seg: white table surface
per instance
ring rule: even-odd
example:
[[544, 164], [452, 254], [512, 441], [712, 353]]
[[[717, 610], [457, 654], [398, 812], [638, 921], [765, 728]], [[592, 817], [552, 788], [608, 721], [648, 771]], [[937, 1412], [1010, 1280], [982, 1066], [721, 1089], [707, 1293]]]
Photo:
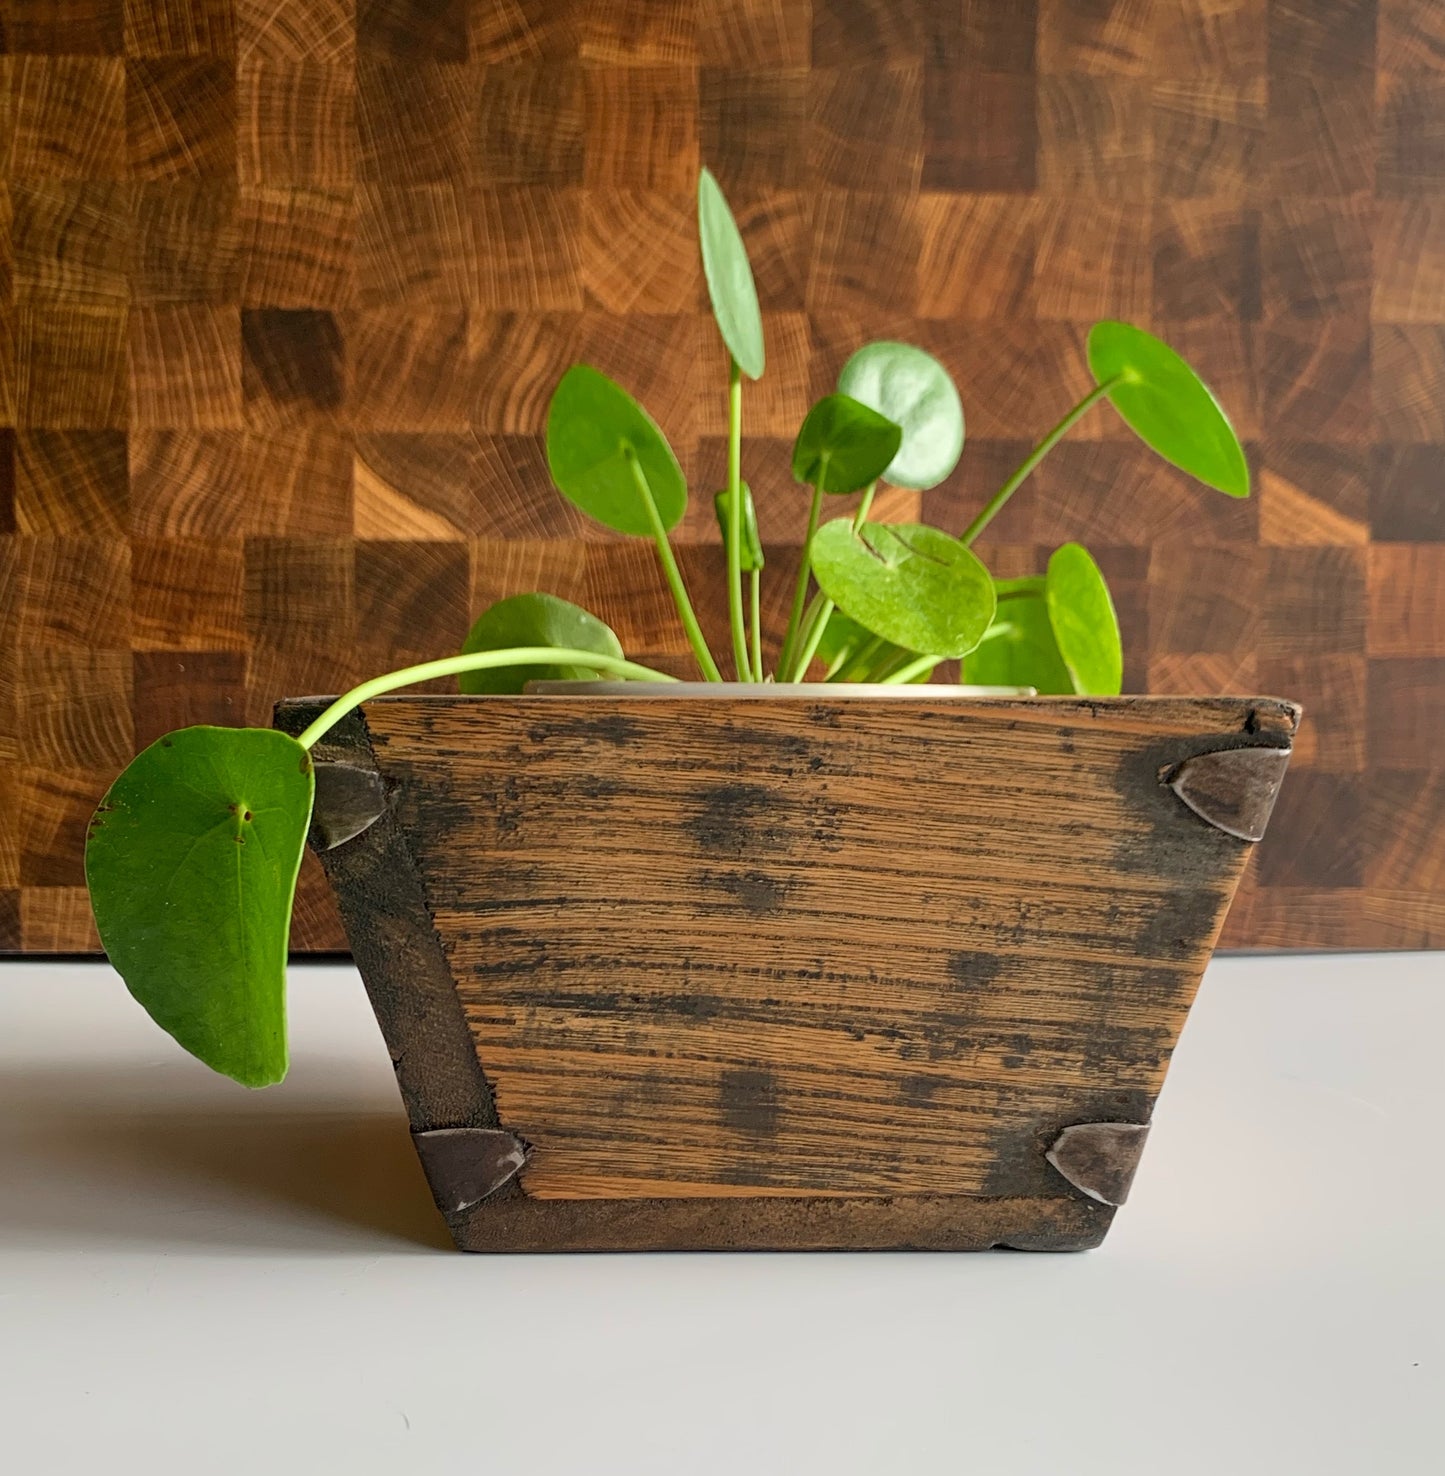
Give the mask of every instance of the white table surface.
[[292, 970], [293, 1070], [284, 1086], [254, 1094], [212, 1076], [153, 1029], [104, 965], [0, 964], [0, 1469], [23, 1476], [75, 1473], [382, 1473], [616, 1473], [620, 1476], [782, 1473], [967, 1473], [971, 1476], [1416, 1476], [1445, 1471], [1445, 1063], [1445, 954], [1221, 959], [1211, 968], [1164, 1094], [1134, 1194], [1101, 1250], [1077, 1255], [658, 1255], [480, 1258], [448, 1252], [412, 1154], [387, 1059], [354, 972], [342, 966]]

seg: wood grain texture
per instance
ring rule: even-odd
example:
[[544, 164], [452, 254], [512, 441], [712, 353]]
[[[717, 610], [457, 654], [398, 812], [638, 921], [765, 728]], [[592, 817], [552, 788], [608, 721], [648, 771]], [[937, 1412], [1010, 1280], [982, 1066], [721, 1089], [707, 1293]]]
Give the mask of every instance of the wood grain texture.
[[[528, 1144], [530, 1156], [508, 1192], [450, 1220], [468, 1248], [745, 1245], [1083, 1243], [1091, 1231], [1067, 1211], [1077, 1200], [1042, 1154], [1074, 1122], [1148, 1122], [1171, 1052], [1251, 846], [1195, 815], [1162, 781], [1193, 754], [1291, 746], [1298, 712], [1270, 699], [1042, 699], [1014, 702], [661, 698], [558, 699], [392, 698], [370, 704], [316, 758], [376, 767], [392, 799], [377, 826], [321, 857], [333, 879], [419, 1133], [441, 1125], [503, 1127]], [[417, 1029], [434, 1036], [449, 1019], [476, 1053], [467, 1101], [441, 1112], [412, 1057]], [[278, 721], [296, 731], [316, 703], [287, 704]]]
[[[123, 711], [128, 742], [177, 707], [175, 676], [112, 663], [192, 653], [200, 711], [242, 683], [245, 712], [264, 715], [275, 697], [450, 647], [463, 583], [471, 605], [536, 584], [597, 606], [638, 656], [686, 673], [687, 651], [645, 548], [624, 548], [549, 490], [540, 440], [549, 393], [569, 363], [584, 358], [628, 383], [668, 431], [698, 496], [678, 534], [707, 628], [727, 646], [709, 491], [723, 469], [722, 354], [706, 311], [694, 240], [693, 170], [705, 161], [724, 182], [750, 245], [768, 327], [769, 373], [745, 398], [745, 466], [771, 546], [764, 624], [786, 617], [786, 571], [806, 512], [786, 468], [800, 412], [867, 337], [911, 338], [943, 357], [962, 387], [971, 444], [948, 485], [879, 506], [959, 528], [1088, 382], [1083, 338], [1093, 318], [1123, 315], [1160, 333], [1198, 363], [1236, 419], [1255, 469], [1256, 497], [1244, 505], [1209, 495], [1150, 456], [1107, 410], [1087, 418], [992, 529], [988, 555], [1022, 574], [1071, 536], [1094, 546], [1118, 586], [1131, 685], [1170, 692], [1276, 688], [1311, 713], [1296, 765], [1329, 777], [1314, 796], [1361, 854], [1328, 889], [1283, 880], [1311, 870], [1312, 820], [1285, 813], [1270, 837], [1277, 869], [1251, 868], [1225, 942], [1264, 947], [1445, 945], [1428, 846], [1397, 847], [1379, 816], [1402, 785], [1433, 806], [1445, 760], [1433, 737], [1442, 649], [1433, 557], [1445, 533], [1445, 26], [1436, 0], [949, 0], [505, 0], [0, 0], [0, 592], [0, 715], [33, 697], [58, 748], [26, 756], [38, 772], [126, 744], [92, 741], [95, 711]], [[288, 568], [326, 570], [316, 600], [287, 583], [287, 607], [355, 644], [317, 652], [257, 603], [278, 575], [276, 543]], [[16, 898], [0, 939], [62, 939], [74, 909], [0, 877]], [[371, 547], [411, 543], [440, 580], [434, 608], [406, 581], [383, 599]], [[296, 934], [302, 948], [342, 947], [339, 924], [310, 869]], [[87, 658], [106, 670], [100, 698], [64, 690], [48, 663]], [[28, 778], [0, 814], [15, 851]]]
[[1136, 1109], [1157, 1094], [1170, 1048], [1248, 848], [1206, 828], [1159, 785], [1158, 772], [1190, 751], [1237, 743], [1261, 711], [1244, 703], [1004, 706], [696, 702], [686, 707], [686, 744], [668, 743], [683, 715], [647, 700], [593, 705], [381, 703], [367, 717], [382, 774], [402, 787], [401, 815], [502, 1122], [537, 1148], [522, 1180], [529, 1195], [565, 1198], [668, 1195], [1024, 1192], [999, 1183], [999, 1138], [1078, 1118], [1081, 1089]]

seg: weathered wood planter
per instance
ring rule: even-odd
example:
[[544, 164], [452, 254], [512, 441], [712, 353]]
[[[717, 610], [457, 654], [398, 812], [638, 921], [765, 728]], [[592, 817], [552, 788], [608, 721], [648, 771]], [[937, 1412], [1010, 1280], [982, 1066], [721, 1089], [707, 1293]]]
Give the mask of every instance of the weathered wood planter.
[[[415, 696], [373, 701], [316, 748], [318, 796], [313, 832], [387, 1042], [432, 1192], [463, 1250], [675, 1248], [1085, 1248], [1099, 1244], [1125, 1195], [1173, 1048], [1243, 867], [1266, 822], [1287, 761], [1299, 710], [1279, 699], [976, 699], [929, 687], [891, 697], [736, 688], [719, 695]], [[297, 732], [322, 705], [311, 699], [281, 705], [278, 723]]]

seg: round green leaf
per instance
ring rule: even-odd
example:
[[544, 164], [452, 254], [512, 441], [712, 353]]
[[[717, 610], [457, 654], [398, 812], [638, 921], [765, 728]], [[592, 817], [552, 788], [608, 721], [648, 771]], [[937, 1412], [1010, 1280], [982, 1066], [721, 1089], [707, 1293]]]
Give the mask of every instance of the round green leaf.
[[847, 361], [839, 377], [838, 389], [901, 426], [901, 446], [882, 476], [894, 485], [921, 490], [935, 486], [952, 472], [961, 454], [965, 437], [964, 415], [958, 393], [948, 372], [936, 359], [915, 345], [881, 340], [862, 347]]
[[1237, 498], [1250, 495], [1248, 462], [1229, 420], [1213, 394], [1181, 356], [1155, 336], [1123, 322], [1106, 321], [1096, 324], [1089, 334], [1088, 355], [1091, 370], [1100, 386], [1115, 380], [1107, 395], [1128, 426], [1157, 454], [1211, 487]]
[[[490, 606], [473, 625], [461, 649], [464, 653], [544, 646], [592, 652], [621, 659], [624, 654], [619, 639], [605, 623], [581, 607], [548, 593], [527, 593], [504, 599]], [[572, 665], [541, 665], [466, 672], [458, 676], [459, 689], [466, 694], [522, 693], [528, 681], [594, 680], [603, 675], [598, 670]]]
[[179, 1044], [218, 1071], [252, 1088], [280, 1081], [286, 1073], [285, 972], [294, 891], [312, 807], [314, 779], [309, 753], [292, 738], [273, 730], [190, 727], [161, 738], [138, 755], [111, 786], [91, 822], [85, 854], [86, 877], [101, 942], [133, 996]]
[[[765, 566], [764, 552], [759, 533], [755, 505], [748, 483], [743, 480], [740, 484], [742, 496], [742, 526], [741, 571], [745, 573], [762, 570]], [[726, 488], [714, 494], [715, 513], [725, 546], [730, 533], [730, 497]]]
[[995, 602], [993, 583], [986, 569], [966, 545], [937, 529], [922, 524], [866, 524], [856, 533], [849, 518], [826, 523], [814, 536], [810, 558], [820, 589], [845, 613], [874, 634], [909, 651], [946, 658], [961, 657], [976, 645], [993, 617]]
[[589, 365], [577, 364], [566, 372], [551, 399], [546, 428], [546, 449], [550, 473], [558, 490], [583, 512], [614, 531], [652, 538], [655, 528], [646, 506], [650, 495], [664, 531], [672, 529], [683, 516], [687, 499], [685, 477], [662, 431], [639, 403], [615, 382]]
[[848, 395], [837, 392], [818, 401], [808, 413], [800, 429], [793, 450], [792, 469], [795, 479], [828, 494], [855, 493], [882, 476], [894, 460], [902, 441], [902, 429], [897, 423]]
[[742, 238], [719, 184], [707, 168], [700, 171], [698, 186], [698, 216], [702, 261], [713, 313], [725, 345], [741, 371], [756, 381], [764, 372], [765, 358], [762, 322], [754, 279]]
[[1058, 649], [1042, 593], [1014, 594], [999, 600], [996, 617], [981, 643], [963, 660], [962, 680], [969, 684], [1034, 687], [1040, 694], [1071, 694], [1076, 690]]
[[1123, 664], [1122, 645], [1117, 616], [1104, 576], [1088, 551], [1079, 543], [1067, 543], [1050, 557], [1046, 576], [1044, 598], [1057, 649], [1069, 673], [1074, 691], [1089, 695], [1116, 695], [1121, 691]]

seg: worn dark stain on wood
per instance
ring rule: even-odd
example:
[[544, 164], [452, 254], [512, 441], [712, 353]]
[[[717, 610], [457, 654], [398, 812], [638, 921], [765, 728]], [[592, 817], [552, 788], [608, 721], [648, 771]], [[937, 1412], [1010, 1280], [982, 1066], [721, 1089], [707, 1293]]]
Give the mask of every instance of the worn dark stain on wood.
[[[1194, 488], [1132, 442], [1106, 409], [1088, 417], [993, 527], [986, 553], [1004, 575], [1036, 572], [1052, 546], [1077, 536], [1094, 548], [1114, 584], [1129, 646], [1128, 688], [1163, 693], [1279, 690], [1310, 711], [1269, 847], [1246, 877], [1224, 940], [1263, 948], [1445, 945], [1445, 604], [1445, 156], [1438, 122], [1445, 72], [1440, 0], [650, 0], [366, 0], [0, 0], [0, 886], [0, 950], [94, 949], [79, 849], [89, 808], [134, 748], [173, 721], [263, 722], [281, 695], [335, 690], [375, 671], [453, 649], [484, 602], [536, 585], [598, 608], [636, 656], [687, 671], [687, 649], [649, 553], [585, 525], [548, 487], [539, 431], [555, 379], [577, 358], [617, 375], [651, 406], [700, 494], [719, 483], [725, 462], [724, 358], [704, 309], [690, 193], [696, 164], [708, 162], [731, 194], [753, 253], [768, 326], [769, 374], [747, 395], [745, 464], [770, 546], [764, 621], [776, 638], [805, 509], [788, 473], [788, 444], [807, 405], [866, 336], [909, 337], [941, 355], [962, 385], [971, 443], [947, 487], [879, 498], [880, 516], [927, 515], [957, 530], [1088, 382], [1082, 334], [1097, 316], [1124, 316], [1159, 331], [1197, 361], [1235, 414], [1256, 467], [1257, 498], [1240, 505]], [[701, 494], [680, 530], [682, 561], [716, 650], [728, 648], [712, 508]], [[294, 934], [301, 949], [343, 947], [340, 919], [309, 859]]]
[[[1113, 1210], [1088, 1196], [1122, 1198], [1127, 1175], [1116, 1165], [1056, 1168], [1048, 1158], [1072, 1128], [1121, 1137], [1147, 1123], [1193, 993], [1253, 844], [1201, 818], [1168, 785], [1166, 776], [1201, 753], [1277, 751], [1293, 736], [1297, 710], [1273, 699], [849, 700], [624, 697], [393, 698], [371, 703], [317, 759], [376, 768], [389, 797], [381, 820], [323, 854], [417, 1129], [499, 1127], [528, 1145], [528, 1160], [497, 1195], [448, 1217], [462, 1246], [477, 1249], [773, 1245], [1074, 1246], [1097, 1243]], [[277, 720], [295, 732], [317, 712], [317, 702], [285, 704]], [[422, 1038], [441, 1042], [442, 1066], [433, 1095]]]

